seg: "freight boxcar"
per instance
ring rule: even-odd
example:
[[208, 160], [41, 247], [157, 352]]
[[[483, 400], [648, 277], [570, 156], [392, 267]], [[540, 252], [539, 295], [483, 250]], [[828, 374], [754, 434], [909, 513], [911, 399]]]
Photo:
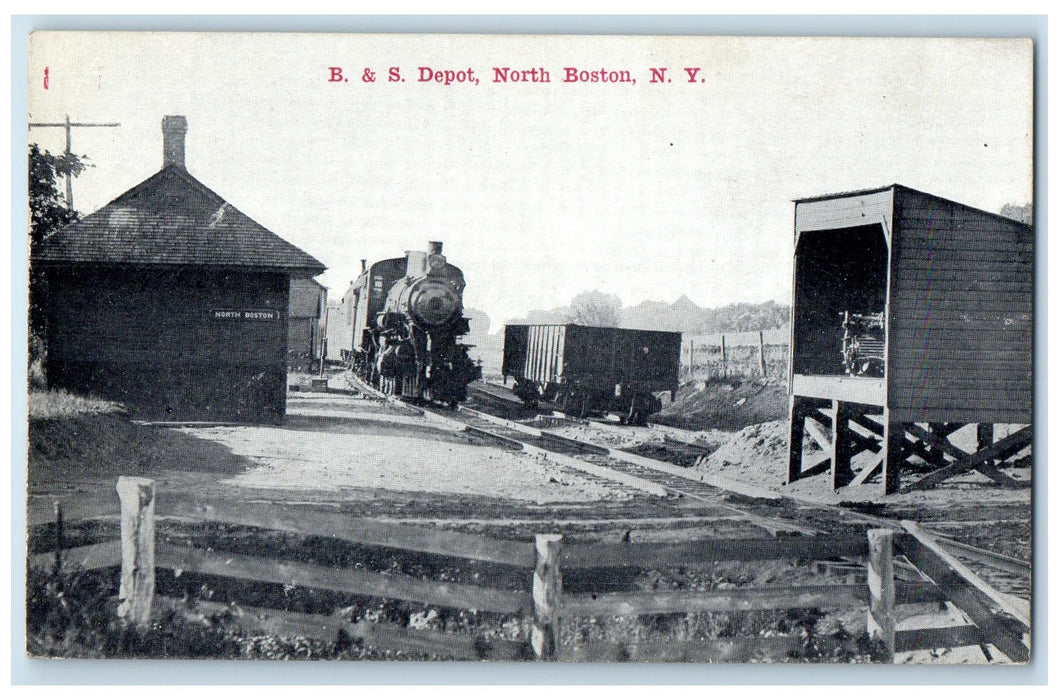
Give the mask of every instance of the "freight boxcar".
[[662, 407], [656, 393], [670, 392], [670, 399], [678, 387], [681, 339], [681, 333], [561, 324], [551, 325], [506, 325], [502, 371], [505, 378], [512, 377], [515, 381], [515, 392], [524, 402], [533, 405], [542, 400], [557, 403], [565, 412], [584, 417], [592, 413], [618, 412], [628, 423], [639, 424]]

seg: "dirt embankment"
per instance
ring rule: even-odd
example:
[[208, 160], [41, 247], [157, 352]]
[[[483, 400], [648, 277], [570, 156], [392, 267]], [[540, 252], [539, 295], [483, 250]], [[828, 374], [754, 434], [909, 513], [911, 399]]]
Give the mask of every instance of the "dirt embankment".
[[726, 379], [713, 379], [686, 384], [678, 390], [674, 402], [652, 417], [657, 423], [698, 431], [714, 429], [736, 431], [748, 426], [787, 418], [788, 408], [787, 388], [784, 383], [769, 379], [739, 377]]
[[118, 476], [149, 476], [156, 478], [167, 472], [200, 472], [212, 479], [214, 475], [230, 475], [245, 471], [250, 463], [221, 444], [196, 439], [171, 429], [133, 423], [116, 404], [53, 392], [30, 392], [28, 404], [27, 494], [31, 502], [76, 493], [80, 499], [95, 491], [113, 496], [114, 485]]
[[221, 445], [183, 435], [171, 429], [139, 425], [118, 414], [95, 414], [49, 418], [31, 418], [29, 422], [28, 444], [29, 484], [30, 489], [51, 481], [88, 481], [98, 479], [115, 479], [119, 476], [146, 476], [163, 470], [202, 471], [220, 474], [235, 474], [249, 467], [249, 462]]

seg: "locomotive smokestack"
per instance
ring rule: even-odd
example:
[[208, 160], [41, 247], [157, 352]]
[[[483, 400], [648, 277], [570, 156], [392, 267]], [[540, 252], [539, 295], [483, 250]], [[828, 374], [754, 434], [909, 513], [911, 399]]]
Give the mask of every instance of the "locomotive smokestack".
[[362, 272], [366, 272], [366, 259], [361, 259], [361, 266]]
[[442, 250], [443, 244], [441, 241], [430, 241], [429, 244], [428, 251], [430, 255], [438, 255], [442, 254]]

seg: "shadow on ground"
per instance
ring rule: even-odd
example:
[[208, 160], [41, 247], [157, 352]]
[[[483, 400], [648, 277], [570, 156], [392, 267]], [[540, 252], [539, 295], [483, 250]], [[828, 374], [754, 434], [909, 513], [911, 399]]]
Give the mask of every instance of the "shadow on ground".
[[54, 418], [30, 418], [28, 434], [28, 485], [31, 492], [36, 484], [59, 481], [81, 481], [122, 476], [148, 476], [162, 471], [174, 470], [229, 475], [238, 474], [253, 465], [250, 460], [233, 454], [225, 445], [191, 436], [170, 428], [138, 425], [117, 414], [89, 414]]

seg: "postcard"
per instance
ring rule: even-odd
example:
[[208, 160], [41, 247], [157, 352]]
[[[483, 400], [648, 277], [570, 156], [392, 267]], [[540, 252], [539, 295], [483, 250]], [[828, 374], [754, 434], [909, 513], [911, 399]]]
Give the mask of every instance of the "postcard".
[[31, 34], [28, 70], [29, 266], [26, 655], [36, 658], [235, 659], [1023, 665], [1031, 660], [1034, 447], [1034, 42], [1028, 38], [45, 32]]

